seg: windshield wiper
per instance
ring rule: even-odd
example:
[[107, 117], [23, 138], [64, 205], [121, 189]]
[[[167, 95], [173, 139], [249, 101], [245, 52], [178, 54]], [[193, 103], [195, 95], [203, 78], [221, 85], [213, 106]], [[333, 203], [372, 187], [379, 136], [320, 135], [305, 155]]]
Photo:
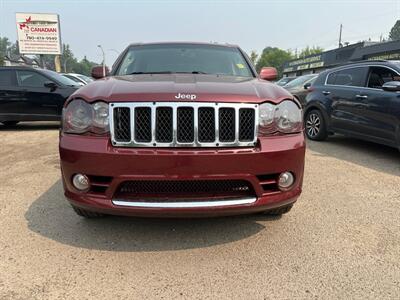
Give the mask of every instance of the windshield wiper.
[[134, 72], [127, 74], [129, 75], [146, 74], [208, 74], [208, 73], [200, 71], [185, 72], [181, 72], [163, 71], [158, 71], [156, 72]]
[[205, 72], [199, 71], [193, 71], [191, 72], [176, 72], [174, 73], [183, 74], [210, 74]]
[[172, 72], [170, 71], [160, 71], [156, 72], [134, 72], [127, 74], [129, 75], [144, 74], [172, 74]]

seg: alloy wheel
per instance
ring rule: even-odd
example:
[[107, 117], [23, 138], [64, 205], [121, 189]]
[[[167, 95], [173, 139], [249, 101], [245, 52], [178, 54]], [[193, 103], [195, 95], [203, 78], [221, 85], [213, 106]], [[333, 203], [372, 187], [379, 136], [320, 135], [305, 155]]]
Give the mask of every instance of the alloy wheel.
[[311, 137], [316, 137], [320, 131], [321, 127], [321, 121], [318, 115], [313, 113], [312, 113], [310, 114], [309, 114], [307, 119], [306, 122], [306, 127], [307, 135]]

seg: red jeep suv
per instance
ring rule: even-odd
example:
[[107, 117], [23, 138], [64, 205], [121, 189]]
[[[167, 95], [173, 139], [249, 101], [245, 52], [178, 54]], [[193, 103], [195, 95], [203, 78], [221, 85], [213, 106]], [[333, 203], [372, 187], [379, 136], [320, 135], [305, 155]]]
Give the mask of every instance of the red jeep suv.
[[211, 216], [261, 212], [278, 215], [288, 212], [300, 194], [302, 186], [305, 149], [301, 106], [288, 92], [267, 80], [274, 80], [277, 74], [275, 68], [263, 68], [258, 76], [249, 58], [239, 47], [230, 45], [190, 43], [152, 43], [130, 45], [115, 62], [111, 73], [101, 67], [94, 68], [91, 74], [95, 77], [105, 77], [78, 89], [66, 102], [63, 111], [63, 120], [59, 147], [63, 182], [65, 194], [77, 214], [86, 217], [96, 217], [108, 214], [140, 216]]

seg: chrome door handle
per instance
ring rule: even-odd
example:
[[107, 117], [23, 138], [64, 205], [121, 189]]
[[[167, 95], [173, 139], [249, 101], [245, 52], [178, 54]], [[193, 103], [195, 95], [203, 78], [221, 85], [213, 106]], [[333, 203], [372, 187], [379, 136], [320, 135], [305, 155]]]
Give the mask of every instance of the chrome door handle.
[[363, 99], [367, 99], [369, 97], [366, 95], [361, 95], [357, 94], [356, 97], [357, 98]]
[[321, 92], [325, 95], [329, 95], [331, 93], [328, 91], [323, 91]]

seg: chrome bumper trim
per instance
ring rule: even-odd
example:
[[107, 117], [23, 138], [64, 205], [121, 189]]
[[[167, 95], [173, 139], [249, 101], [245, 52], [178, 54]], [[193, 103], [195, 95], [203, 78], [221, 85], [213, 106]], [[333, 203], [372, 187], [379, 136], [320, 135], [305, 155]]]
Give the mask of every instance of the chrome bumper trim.
[[228, 200], [207, 201], [185, 202], [135, 202], [127, 201], [119, 199], [112, 200], [112, 203], [117, 206], [133, 207], [144, 208], [202, 208], [213, 207], [234, 206], [239, 205], [250, 204], [255, 203], [257, 199], [256, 197], [246, 197], [248, 198], [243, 198]]

